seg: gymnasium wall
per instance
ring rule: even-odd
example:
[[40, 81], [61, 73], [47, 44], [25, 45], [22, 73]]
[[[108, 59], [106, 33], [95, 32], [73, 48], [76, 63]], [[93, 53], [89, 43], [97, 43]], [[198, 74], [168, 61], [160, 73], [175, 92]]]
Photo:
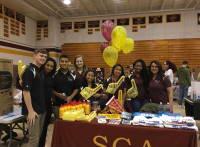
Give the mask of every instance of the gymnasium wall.
[[[94, 67], [105, 67], [108, 71], [109, 69], [102, 59], [102, 54], [99, 48], [101, 42], [105, 42], [105, 41], [101, 34], [101, 31], [95, 31], [91, 34], [88, 34], [87, 21], [92, 20], [100, 20], [101, 24], [103, 19], [115, 19], [115, 23], [118, 18], [130, 18], [129, 26], [124, 26], [127, 30], [128, 36], [133, 38], [136, 42], [135, 48], [135, 52], [127, 55], [119, 55], [119, 64], [128, 65], [138, 58], [143, 58], [147, 63], [154, 59], [160, 60], [161, 62], [167, 59], [174, 61], [178, 66], [184, 60], [189, 60], [191, 67], [197, 67], [200, 59], [199, 50], [200, 26], [197, 22], [197, 15], [200, 11], [189, 10], [187, 11], [179, 11], [171, 12], [135, 14], [131, 15], [115, 16], [100, 17], [102, 16], [94, 17], [74, 18], [64, 19], [60, 20], [54, 17], [48, 17], [48, 37], [40, 40], [36, 42], [36, 34], [37, 30], [36, 21], [28, 17], [25, 17], [26, 24], [25, 27], [26, 33], [18, 36], [10, 34], [8, 38], [4, 36], [4, 21], [3, 17], [0, 17], [0, 57], [13, 59], [15, 65], [20, 58], [27, 64], [31, 62], [32, 52], [35, 48], [47, 48], [51, 49], [51, 56], [57, 58], [60, 54], [60, 48], [65, 53], [69, 55], [71, 59], [78, 54], [83, 54], [85, 57], [86, 65]], [[73, 28], [70, 30], [66, 30], [62, 34], [60, 30], [60, 22], [75, 22], [78, 21], [86, 21], [86, 28], [75, 32]], [[132, 32], [132, 18], [146, 16], [146, 27], [142, 28], [138, 26], [138, 32]], [[169, 14], [181, 14], [181, 22], [166, 23], [166, 16]], [[149, 16], [155, 16], [158, 15], [163, 15], [163, 23], [149, 24], [148, 19]], [[11, 46], [6, 46], [4, 42], [12, 44]]]
[[28, 17], [25, 17], [25, 27], [24, 25], [23, 27], [24, 23], [23, 23], [19, 21], [18, 22], [14, 19], [7, 16], [3, 14], [0, 14], [0, 58], [3, 58], [12, 59], [15, 65], [20, 58], [22, 60], [27, 64], [31, 62], [32, 52], [35, 47], [35, 43], [36, 25], [36, 21], [35, 21]]
[[[99, 42], [104, 42], [105, 40], [102, 36], [100, 31], [93, 31], [93, 34], [88, 34], [87, 21], [92, 20], [101, 20], [100, 22], [102, 23], [102, 20], [110, 19], [115, 19], [115, 24], [117, 18], [130, 18], [130, 21], [128, 26], [123, 26], [126, 28], [128, 35], [129, 36], [136, 40], [151, 40], [170, 39], [174, 39], [195, 38], [200, 38], [200, 25], [198, 25], [197, 21], [197, 17], [198, 11], [190, 10], [192, 11], [184, 11], [170, 12], [138, 14], [120, 16], [116, 16], [91, 18], [76, 18], [60, 20], [62, 22], [69, 22], [86, 21], [86, 28], [84, 29], [79, 29], [79, 32], [74, 32], [74, 29], [70, 30], [65, 30], [65, 32], [64, 33], [60, 33], [59, 38], [60, 45], [64, 44], [65, 43], [78, 43]], [[143, 16], [147, 17], [146, 18], [146, 28], [140, 28], [140, 26], [138, 26], [138, 31], [136, 32], [132, 32], [132, 18], [135, 17], [141, 17]], [[166, 22], [166, 15], [168, 15], [169, 14], [181, 14], [181, 21], [179, 22], [174, 22], [170, 23]], [[158, 15], [162, 15], [163, 17], [163, 22], [161, 23], [149, 24], [148, 19], [149, 16], [156, 16]]]
[[[158, 60], [162, 63], [162, 65], [165, 60], [170, 60], [176, 64], [178, 66], [180, 66], [183, 60], [187, 60], [188, 61], [191, 68], [195, 68], [200, 67], [200, 39], [167, 39], [163, 40], [156, 40], [140, 41], [136, 41], [135, 44], [135, 49], [136, 50], [131, 53], [126, 55], [121, 53], [119, 53], [119, 57], [118, 62], [124, 66], [128, 65], [132, 63], [137, 59], [144, 59], [147, 64], [147, 65], [153, 60]], [[88, 67], [101, 67], [105, 68], [107, 75], [110, 73], [110, 69], [104, 62], [102, 57], [102, 53], [100, 50], [100, 44], [102, 43], [97, 42], [99, 43], [67, 43], [62, 46], [62, 53], [67, 55], [69, 56], [71, 61], [73, 62], [74, 58], [74, 56], [80, 54], [84, 56], [84, 61]]]

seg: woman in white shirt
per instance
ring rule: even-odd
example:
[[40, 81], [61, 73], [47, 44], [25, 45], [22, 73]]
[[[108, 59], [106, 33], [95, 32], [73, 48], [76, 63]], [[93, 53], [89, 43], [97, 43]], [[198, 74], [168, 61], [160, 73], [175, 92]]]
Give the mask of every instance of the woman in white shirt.
[[168, 60], [164, 62], [164, 67], [165, 73], [164, 73], [166, 77], [168, 77], [171, 82], [172, 85], [174, 81], [174, 73], [175, 73], [177, 69], [175, 65], [175, 64], [170, 61], [169, 62]]
[[197, 77], [197, 81], [200, 81], [200, 72], [199, 72]]

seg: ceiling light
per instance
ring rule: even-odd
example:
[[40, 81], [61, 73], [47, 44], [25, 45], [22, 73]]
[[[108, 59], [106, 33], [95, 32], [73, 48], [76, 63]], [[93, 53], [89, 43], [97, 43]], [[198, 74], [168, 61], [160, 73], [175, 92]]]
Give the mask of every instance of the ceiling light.
[[70, 5], [71, 4], [71, 0], [65, 0], [62, 2], [66, 5]]

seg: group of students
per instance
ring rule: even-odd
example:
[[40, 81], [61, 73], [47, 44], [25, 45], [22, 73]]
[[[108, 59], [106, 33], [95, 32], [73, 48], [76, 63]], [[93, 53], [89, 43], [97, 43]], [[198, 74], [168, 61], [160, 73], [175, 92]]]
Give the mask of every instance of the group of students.
[[[98, 85], [95, 80], [95, 71], [86, 67], [86, 66], [81, 55], [76, 56], [73, 65], [66, 55], [61, 55], [59, 59], [59, 67], [58, 69], [55, 59], [48, 57], [47, 51], [42, 49], [38, 49], [34, 51], [33, 62], [28, 65], [19, 81], [21, 87], [23, 92], [22, 109], [23, 115], [27, 116], [29, 135], [29, 142], [23, 146], [34, 147], [44, 147], [47, 131], [48, 123], [49, 125], [52, 112], [54, 112], [55, 117], [58, 118], [59, 114], [59, 107], [64, 104], [74, 100], [81, 101], [85, 99], [80, 95], [80, 91], [86, 87], [94, 88]], [[118, 99], [118, 91], [122, 89], [123, 97], [123, 106], [126, 111], [131, 112], [136, 112], [140, 110], [143, 105], [149, 102], [164, 105], [169, 104], [169, 111], [173, 112], [173, 94], [170, 71], [169, 70], [174, 70], [170, 65], [168, 61], [165, 62], [165, 71], [164, 73], [161, 64], [157, 61], [152, 61], [148, 68], [143, 60], [139, 59], [133, 63], [133, 69], [130, 69], [130, 73], [126, 75], [122, 65], [119, 64], [113, 65], [110, 76], [104, 81], [102, 81], [103, 85], [103, 89], [94, 94], [89, 100], [90, 102], [97, 101], [101, 109], [104, 109], [106, 103], [113, 95]], [[138, 93], [136, 97], [127, 99], [126, 91], [131, 87], [131, 80], [134, 79], [137, 87]], [[118, 86], [114, 94], [107, 93], [106, 90], [110, 83], [115, 83], [123, 76], [125, 76], [125, 80]]]

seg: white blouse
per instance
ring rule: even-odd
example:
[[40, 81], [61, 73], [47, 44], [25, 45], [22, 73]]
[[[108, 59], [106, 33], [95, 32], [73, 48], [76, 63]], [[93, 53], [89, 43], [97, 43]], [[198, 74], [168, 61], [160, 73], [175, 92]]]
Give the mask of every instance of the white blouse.
[[167, 69], [169, 70], [165, 71], [165, 76], [167, 76], [171, 82], [171, 84], [173, 84], [174, 78], [173, 72], [172, 69]]

